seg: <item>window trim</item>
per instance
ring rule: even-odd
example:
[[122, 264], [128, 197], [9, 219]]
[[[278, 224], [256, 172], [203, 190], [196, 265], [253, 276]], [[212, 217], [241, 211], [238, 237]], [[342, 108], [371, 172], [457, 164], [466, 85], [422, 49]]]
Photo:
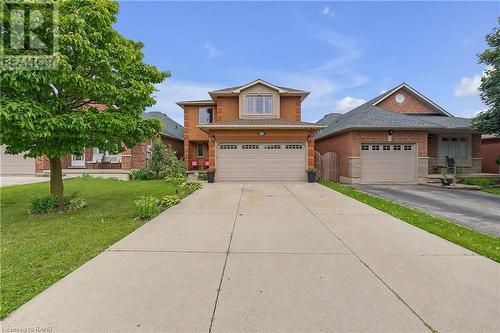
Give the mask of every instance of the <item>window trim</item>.
[[[203, 143], [197, 143], [196, 150], [197, 155], [196, 153], [197, 158], [204, 158], [205, 156], [205, 144]], [[202, 155], [199, 155], [199, 149], [200, 145], [202, 148]]]
[[[467, 158], [461, 159], [455, 158], [457, 166], [464, 166], [468, 167], [472, 166], [472, 134], [453, 134], [439, 134], [438, 137], [437, 158], [438, 162], [438, 166], [446, 166], [445, 156], [443, 150], [443, 139], [449, 139], [445, 142], [448, 144], [452, 142], [457, 142], [457, 143], [461, 142], [460, 138], [464, 138], [467, 145]], [[459, 140], [455, 141], [451, 141], [450, 138], [458, 138]]]
[[[214, 119], [214, 107], [199, 107], [198, 110], [198, 124], [204, 125], [207, 124], [212, 124], [215, 122]], [[207, 111], [209, 110], [213, 111], [212, 112], [211, 122], [201, 122], [201, 115], [202, 111]]]
[[[272, 89], [268, 87], [263, 87], [256, 88], [254, 87], [249, 87], [248, 90], [243, 90], [239, 92], [239, 115], [240, 119], [250, 119], [254, 118], [271, 119], [280, 118], [280, 102], [281, 96], [279, 92]], [[271, 113], [248, 113], [247, 100], [248, 96], [271, 96]]]
[[[245, 104], [244, 115], [251, 116], [269, 116], [274, 114], [274, 94], [268, 93], [263, 94], [253, 93], [249, 93], [244, 95], [244, 102]], [[262, 98], [262, 113], [258, 113], [257, 110], [257, 100], [258, 96]], [[270, 98], [271, 102], [271, 107], [270, 112], [266, 112], [266, 98]], [[250, 97], [253, 98], [252, 106], [255, 112], [249, 112], [249, 107], [248, 109], [249, 104], [248, 102]]]

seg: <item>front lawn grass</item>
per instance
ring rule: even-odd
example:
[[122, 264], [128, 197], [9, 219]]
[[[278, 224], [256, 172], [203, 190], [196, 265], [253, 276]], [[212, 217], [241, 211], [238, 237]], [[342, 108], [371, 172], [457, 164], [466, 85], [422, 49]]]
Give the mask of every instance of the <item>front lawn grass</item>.
[[500, 195], [500, 188], [498, 187], [494, 188], [482, 188], [481, 191], [486, 192], [491, 194]]
[[[144, 221], [134, 220], [135, 208], [134, 201], [143, 196], [154, 196], [159, 198], [176, 192], [180, 184], [162, 180], [138, 181], [128, 182], [110, 179], [83, 177], [64, 181], [66, 196], [75, 191], [88, 202], [88, 207], [75, 211], [35, 216], [28, 213], [32, 200], [38, 197], [49, 195], [49, 183], [41, 183], [1, 188], [1, 274], [1, 285], [0, 289], [1, 301], [0, 318], [5, 318], [9, 313], [119, 240], [142, 225]], [[181, 197], [186, 194], [179, 190]]]
[[357, 190], [340, 184], [326, 181], [322, 181], [321, 184], [375, 208], [404, 221], [461, 246], [500, 263], [500, 238], [484, 234], [477, 231], [460, 226], [440, 217], [430, 215], [421, 211], [404, 206]]

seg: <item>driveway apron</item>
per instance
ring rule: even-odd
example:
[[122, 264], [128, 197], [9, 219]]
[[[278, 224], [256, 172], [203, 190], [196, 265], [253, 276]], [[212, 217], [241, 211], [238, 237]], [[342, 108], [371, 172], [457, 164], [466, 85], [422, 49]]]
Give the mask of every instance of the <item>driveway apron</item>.
[[11, 328], [49, 327], [55, 332], [308, 332], [314, 331], [403, 332], [429, 332], [433, 329], [442, 332], [485, 332], [500, 331], [498, 311], [500, 307], [500, 270], [498, 264], [318, 184], [290, 183], [223, 183], [209, 184], [129, 235], [12, 313], [1, 325]]

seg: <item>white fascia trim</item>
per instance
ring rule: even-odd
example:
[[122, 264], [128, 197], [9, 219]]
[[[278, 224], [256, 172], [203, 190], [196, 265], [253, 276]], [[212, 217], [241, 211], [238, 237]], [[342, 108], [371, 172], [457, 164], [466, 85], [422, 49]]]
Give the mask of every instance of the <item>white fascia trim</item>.
[[241, 129], [245, 128], [250, 129], [260, 129], [267, 128], [271, 129], [273, 128], [280, 129], [278, 128], [289, 129], [321, 129], [327, 127], [324, 125], [197, 125], [198, 128], [205, 129]]
[[260, 79], [258, 79], [243, 86], [237, 89], [232, 91], [232, 93], [240, 93], [241, 91], [258, 84], [261, 84], [266, 86], [279, 92], [280, 93], [284, 93], [287, 91], [280, 88], [269, 83]]
[[384, 97], [376, 101], [371, 106], [375, 106], [390, 96], [396, 91], [403, 87], [409, 90], [413, 93], [421, 98], [425, 101], [433, 106], [448, 116], [453, 117], [453, 115], [448, 112], [431, 100], [414, 89], [405, 83], [403, 83], [398, 86], [394, 88]]

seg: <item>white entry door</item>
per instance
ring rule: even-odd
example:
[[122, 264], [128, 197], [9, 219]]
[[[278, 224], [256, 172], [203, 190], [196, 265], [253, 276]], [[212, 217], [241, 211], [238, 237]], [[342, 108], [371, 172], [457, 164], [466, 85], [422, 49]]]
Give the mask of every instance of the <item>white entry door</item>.
[[71, 155], [71, 166], [74, 167], [85, 167], [85, 159], [84, 155]]
[[297, 180], [305, 180], [306, 174], [306, 163], [307, 145], [304, 143], [217, 143], [216, 159], [217, 163], [216, 170], [216, 174], [217, 180], [242, 181], [274, 181]]
[[417, 183], [417, 157], [415, 144], [394, 144], [390, 143], [376, 144], [361, 144], [361, 183], [370, 184], [413, 184]]

